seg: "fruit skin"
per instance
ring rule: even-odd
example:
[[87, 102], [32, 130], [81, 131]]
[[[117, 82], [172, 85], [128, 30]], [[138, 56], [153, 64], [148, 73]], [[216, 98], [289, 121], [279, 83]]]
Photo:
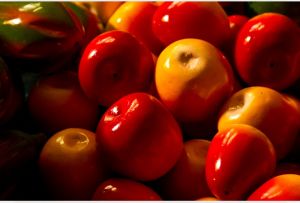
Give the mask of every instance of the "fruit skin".
[[273, 13], [266, 13], [259, 15], [252, 18], [243, 26], [238, 35], [235, 48], [235, 64], [241, 78], [247, 83], [252, 86], [266, 86], [278, 90], [282, 90], [292, 85], [300, 76], [300, 69], [298, 68], [300, 65], [300, 37], [299, 39], [300, 30], [296, 23], [284, 15]]
[[84, 129], [76, 128], [68, 128], [53, 135], [44, 146], [41, 153], [40, 152], [39, 163], [40, 171], [46, 186], [52, 198], [64, 200], [89, 200], [92, 196], [98, 184], [106, 178], [107, 178], [107, 171], [102, 162], [102, 156], [97, 149], [95, 137], [95, 133]]
[[231, 63], [229, 64], [234, 64], [234, 52], [236, 40], [238, 34], [240, 30], [243, 26], [249, 19], [247, 16], [243, 15], [230, 15], [228, 17], [230, 28], [229, 38], [228, 39], [224, 44], [222, 49], [225, 54]]
[[153, 32], [152, 27], [152, 19], [155, 12], [158, 6], [151, 2], [124, 2], [113, 14], [110, 18], [107, 24], [106, 30], [111, 30], [115, 29], [128, 32], [135, 36], [151, 50], [151, 52], [158, 56], [164, 47], [160, 41], [156, 37]]
[[[81, 3], [84, 4], [88, 4], [85, 6], [89, 7], [92, 12], [96, 14], [101, 21], [102, 22], [106, 25], [109, 19], [114, 13], [124, 2], [118, 1], [99, 1], [95, 2], [80, 2]], [[75, 2], [78, 3], [79, 2]]]
[[44, 131], [48, 133], [53, 133], [63, 129], [72, 127], [83, 128], [90, 130], [94, 130], [96, 128], [99, 117], [99, 109], [97, 104], [89, 99], [84, 93], [80, 87], [76, 72], [68, 71], [62, 72], [40, 78], [30, 91], [28, 99], [28, 107], [32, 116]]
[[0, 18], [0, 28], [1, 54], [7, 56], [12, 56], [15, 58], [27, 58], [34, 59], [47, 58], [64, 54], [71, 52], [75, 49], [77, 44], [83, 36], [83, 31], [77, 18], [66, 10], [62, 3], [56, 2], [41, 2], [37, 3], [33, 2], [2, 2], [0, 5], [0, 11], [2, 14]]
[[132, 200], [130, 201], [136, 200], [134, 201], [148, 200], [146, 201], [153, 200], [161, 200], [161, 199], [157, 193], [155, 192], [149, 187], [141, 183], [137, 182], [133, 180], [121, 178], [113, 178], [105, 181], [100, 184], [97, 189], [93, 196], [92, 200], [120, 200], [125, 201]]
[[[165, 48], [159, 56], [157, 61], [155, 73], [155, 81], [158, 93], [165, 106], [171, 111], [178, 121], [185, 124], [192, 123], [201, 126], [201, 122], [206, 123], [216, 119], [218, 111], [229, 96], [233, 93], [235, 86], [232, 70], [229, 63], [219, 50], [212, 45], [205, 41], [197, 39], [184, 39], [175, 42]], [[207, 128], [208, 124], [203, 126]]]
[[211, 191], [218, 199], [225, 200], [240, 200], [244, 199], [258, 186], [270, 177], [274, 173], [276, 162], [276, 155], [273, 146], [267, 137], [260, 131], [253, 127], [246, 125], [231, 125], [230, 127], [217, 133], [211, 142], [206, 159], [206, 174], [207, 182]]
[[83, 6], [77, 4], [73, 2], [65, 2], [63, 3], [67, 10], [69, 8], [69, 12], [73, 12], [77, 17], [84, 29], [84, 35], [80, 41], [80, 45], [81, 45], [83, 49], [89, 42], [103, 31], [103, 26], [99, 20], [97, 19], [96, 15]]
[[300, 190], [299, 192], [300, 184], [300, 175], [292, 174], [283, 174], [285, 175], [281, 175], [274, 177], [263, 184], [251, 194], [248, 200], [254, 200], [259, 201], [266, 200], [270, 200], [274, 201], [279, 200], [289, 201], [294, 200], [299, 200], [300, 198]]
[[156, 11], [153, 17], [152, 28], [156, 36], [160, 39], [162, 43], [166, 46], [178, 40], [186, 38], [195, 38], [204, 40], [209, 42], [218, 47], [226, 40], [229, 33], [229, 24], [226, 13], [220, 5], [216, 2], [164, 2]]
[[172, 168], [180, 157], [183, 149], [183, 144], [181, 130], [171, 114], [157, 98], [145, 93], [133, 93], [122, 98], [112, 105], [103, 115], [98, 125], [97, 132], [97, 141], [106, 157], [107, 163], [114, 171], [124, 176], [129, 177], [135, 180], [148, 181], [159, 178]]
[[103, 33], [90, 42], [82, 55], [79, 67], [79, 80], [82, 88], [86, 94], [92, 99], [102, 105], [108, 107], [123, 96], [127, 95], [127, 94], [140, 91], [145, 92], [149, 90], [153, 80], [154, 68], [154, 62], [151, 52], [134, 37], [129, 33], [115, 30]]
[[218, 201], [218, 199], [214, 197], [203, 197], [196, 200], [197, 201]]
[[232, 124], [245, 124], [250, 125], [262, 131], [271, 141], [274, 146], [278, 159], [284, 158], [291, 150], [294, 142], [299, 131], [299, 121], [300, 117], [298, 112], [287, 97], [272, 89], [264, 87], [253, 86], [251, 87], [245, 88], [235, 93], [225, 104], [220, 112], [218, 124], [218, 129], [222, 130]]
[[185, 142], [184, 145], [184, 150], [180, 158], [177, 162], [175, 166], [164, 176], [159, 180], [159, 184], [157, 188], [159, 188], [161, 196], [165, 199], [176, 200], [195, 200], [201, 197], [211, 196], [212, 195], [210, 191], [206, 182], [205, 173], [205, 164], [207, 152], [211, 141], [200, 139], [192, 139]]

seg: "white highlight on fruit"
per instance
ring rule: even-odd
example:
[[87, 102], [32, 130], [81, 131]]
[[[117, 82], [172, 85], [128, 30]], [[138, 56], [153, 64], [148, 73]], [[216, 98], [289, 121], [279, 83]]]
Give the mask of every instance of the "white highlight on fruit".
[[165, 63], [165, 67], [168, 69], [170, 69], [171, 65], [170, 64], [170, 58], [168, 58]]
[[116, 191], [117, 189], [117, 188], [111, 185], [109, 185], [104, 188], [105, 190]]
[[112, 108], [112, 112], [115, 114], [118, 114], [118, 106], [117, 108], [116, 106]]
[[251, 40], [251, 36], [247, 36], [244, 41], [244, 44], [248, 44]]
[[41, 4], [39, 3], [30, 3], [28, 4], [27, 4], [24, 6], [18, 9], [19, 11], [24, 12], [35, 12], [41, 9], [42, 9]]
[[162, 18], [162, 22], [169, 22], [169, 15], [164, 15]]
[[7, 20], [2, 23], [5, 25], [17, 25], [23, 22], [22, 21], [20, 18], [17, 18], [13, 19]]
[[266, 26], [260, 22], [254, 25], [250, 28], [249, 32], [260, 30], [264, 28]]
[[134, 100], [133, 100], [130, 106], [127, 111], [127, 113], [130, 112], [136, 111], [135, 110], [139, 105], [139, 103], [137, 99], [136, 99]]
[[235, 129], [230, 129], [226, 134], [222, 143], [222, 147], [223, 146], [230, 144], [235, 137], [237, 136], [237, 132], [235, 132]]
[[110, 37], [103, 38], [105, 39], [100, 40], [96, 43], [97, 45], [105, 43], [111, 43], [115, 41], [115, 38], [108, 36]]
[[117, 24], [118, 23], [121, 23], [122, 22], [122, 18], [120, 17], [116, 19]]
[[96, 55], [97, 51], [96, 49], [95, 49], [91, 51], [88, 56], [88, 59], [91, 59], [92, 58]]
[[283, 190], [277, 187], [275, 186], [277, 185], [275, 185], [262, 195], [261, 199], [271, 199], [275, 197], [280, 195], [281, 194]]
[[113, 133], [114, 132], [120, 127], [120, 123], [117, 123], [112, 129]]
[[61, 145], [65, 144], [64, 143], [64, 139], [63, 141], [62, 137], [58, 137], [56, 140], [56, 142], [60, 144]]
[[200, 59], [198, 58], [191, 58], [187, 64], [186, 66], [189, 68], [194, 68], [198, 66], [196, 65], [200, 63]]
[[218, 159], [215, 164], [215, 171], [218, 171], [220, 169], [221, 165], [221, 158], [218, 158]]

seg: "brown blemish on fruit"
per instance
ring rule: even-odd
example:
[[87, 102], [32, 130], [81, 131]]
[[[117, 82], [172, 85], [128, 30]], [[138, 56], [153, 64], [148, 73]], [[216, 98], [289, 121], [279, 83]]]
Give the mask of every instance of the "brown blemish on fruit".
[[73, 133], [71, 134], [65, 135], [64, 140], [65, 145], [69, 146], [70, 147], [75, 147], [75, 146], [84, 144], [85, 145], [89, 141], [86, 135], [81, 133]]
[[181, 53], [179, 56], [179, 61], [184, 64], [185, 67], [189, 62], [191, 59], [195, 58], [193, 54], [191, 53]]
[[244, 97], [245, 96], [241, 95], [237, 97], [234, 102], [233, 105], [228, 108], [228, 111], [234, 111], [243, 107], [245, 103]]

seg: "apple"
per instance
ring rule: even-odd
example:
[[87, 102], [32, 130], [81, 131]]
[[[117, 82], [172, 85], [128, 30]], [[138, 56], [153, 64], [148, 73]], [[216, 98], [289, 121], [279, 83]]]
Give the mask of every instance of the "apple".
[[84, 29], [84, 35], [80, 41], [80, 45], [81, 45], [83, 49], [92, 39], [98, 35], [103, 31], [103, 27], [102, 23], [98, 20], [95, 14], [85, 7], [81, 5], [79, 5], [74, 2], [63, 2], [64, 6], [76, 15], [76, 16], [80, 22]]
[[101, 183], [96, 190], [96, 191], [93, 196], [92, 200], [104, 200], [108, 201], [113, 200], [118, 201], [122, 200], [123, 201], [140, 201], [161, 200], [161, 199], [158, 194], [149, 187], [139, 182], [130, 179], [120, 178], [111, 178]]
[[135, 92], [148, 92], [153, 82], [154, 68], [154, 63], [152, 53], [132, 35], [130, 33], [121, 31], [114, 30], [100, 34], [88, 44], [81, 58], [79, 66], [79, 80], [82, 88], [88, 97], [92, 99], [96, 102], [104, 106], [108, 107], [123, 96]]
[[300, 65], [300, 30], [297, 24], [287, 17], [281, 14], [275, 13], [265, 13], [251, 18], [241, 29], [237, 37], [235, 49], [235, 64], [241, 78], [248, 84], [252, 86], [265, 86], [277, 90], [282, 90], [292, 85], [300, 76], [300, 69], [298, 68]]
[[261, 200], [275, 201], [282, 200], [287, 201], [298, 200], [299, 202], [300, 196], [300, 175], [292, 174], [283, 174], [285, 175], [281, 175], [274, 177], [263, 184], [249, 196], [248, 200], [254, 201], [263, 201]]
[[220, 112], [218, 124], [218, 129], [222, 130], [232, 124], [246, 124], [255, 127], [263, 132], [271, 141], [274, 146], [278, 160], [283, 158], [291, 151], [294, 142], [299, 131], [300, 125], [299, 126], [300, 118], [299, 113], [291, 103], [291, 102], [287, 97], [272, 89], [265, 87], [254, 86], [252, 87], [245, 88], [235, 93], [225, 104]]
[[181, 129], [172, 115], [157, 98], [145, 93], [133, 93], [123, 97], [112, 105], [103, 115], [99, 123], [96, 131], [98, 144], [105, 155], [107, 162], [111, 169], [117, 173], [135, 180], [146, 181], [150, 181], [159, 178], [165, 174], [175, 165], [181, 154], [183, 149], [183, 145]]
[[163, 48], [164, 48], [161, 42], [156, 37], [153, 32], [152, 27], [152, 19], [155, 12], [158, 6], [152, 2], [125, 2], [118, 7], [118, 8], [112, 15], [108, 21], [106, 28], [106, 30], [114, 30], [114, 29], [128, 32], [135, 36], [149, 48], [155, 55], [159, 55]]
[[197, 201], [219, 201], [217, 198], [213, 197], [204, 197], [197, 199]]
[[211, 141], [200, 139], [192, 139], [184, 142], [184, 150], [180, 158], [175, 165], [168, 173], [158, 180], [158, 187], [161, 195], [164, 199], [177, 200], [195, 200], [201, 197], [206, 197], [212, 195], [210, 191], [206, 182], [205, 173], [205, 164], [207, 152]]
[[[159, 56], [157, 61], [155, 73], [155, 80], [157, 91], [161, 100], [164, 104], [173, 114], [182, 125], [188, 126], [187, 129], [197, 128], [192, 132], [186, 134], [205, 134], [212, 129], [211, 123], [215, 124], [216, 117], [219, 110], [228, 97], [235, 91], [235, 81], [231, 67], [227, 60], [217, 48], [205, 41], [197, 39], [183, 39], [175, 42], [166, 47]], [[200, 130], [196, 129], [203, 128]]]
[[92, 2], [81, 2], [79, 3], [87, 4], [87, 8], [88, 6], [92, 12], [96, 14], [103, 24], [106, 25], [109, 19], [118, 8], [119, 7], [125, 2], [121, 1], [94, 1]]
[[7, 123], [9, 121], [14, 117], [23, 104], [23, 92], [16, 82], [21, 82], [17, 80], [19, 79], [21, 80], [21, 78], [16, 78], [14, 73], [13, 75], [12, 72], [8, 67], [2, 58], [0, 58], [0, 100], [1, 98], [0, 107], [0, 126], [5, 126]]
[[[286, 158], [287, 160], [295, 162], [299, 162], [300, 160], [300, 130], [299, 130], [293, 143], [292, 149], [289, 153]], [[300, 103], [299, 98], [297, 98], [289, 94], [283, 93], [283, 95], [288, 103], [294, 108], [297, 113], [299, 118], [300, 118]]]
[[90, 130], [94, 130], [96, 128], [99, 117], [99, 111], [98, 104], [92, 101], [85, 95], [80, 86], [76, 72], [68, 71], [64, 71], [62, 72], [41, 77], [32, 88], [29, 93], [28, 100], [28, 106], [30, 114], [39, 125], [44, 132], [53, 133], [68, 128], [82, 128]]
[[229, 126], [225, 129], [220, 131], [216, 134], [211, 142], [206, 159], [206, 177], [208, 185], [212, 193], [220, 200], [243, 200], [258, 186], [269, 178], [274, 173], [276, 162], [276, 155], [273, 146], [268, 138], [259, 130], [251, 126], [239, 124]]
[[205, 40], [218, 47], [226, 40], [229, 33], [229, 22], [226, 14], [222, 7], [216, 2], [189, 2], [176, 1], [172, 2], [165, 2], [161, 5], [158, 8], [154, 14], [153, 18], [152, 27], [155, 34], [162, 43], [166, 46], [178, 40], [186, 38], [195, 38]]
[[[35, 59], [48, 58], [63, 55], [74, 50], [79, 42], [82, 38], [84, 33], [79, 21], [78, 18], [66, 9], [61, 2], [0, 2], [0, 9], [1, 14], [0, 21], [0, 35], [1, 42], [0, 47], [1, 55], [21, 59]], [[25, 69], [28, 67], [22, 67]]]
[[0, 53], [10, 68], [14, 68], [21, 72], [26, 72], [51, 73], [69, 66], [70, 61], [74, 61], [75, 56], [81, 48], [80, 44], [84, 36], [84, 29], [77, 16], [69, 9], [65, 7], [63, 3], [59, 2], [0, 2], [0, 9], [1, 14], [0, 19], [0, 38], [1, 42], [0, 47]]
[[91, 198], [99, 183], [103, 181], [107, 178], [107, 170], [102, 161], [102, 154], [97, 150], [95, 133], [84, 129], [76, 128], [69, 128], [58, 132], [52, 136], [50, 138], [44, 146], [39, 158], [39, 168], [46, 187], [51, 196], [51, 198], [63, 200], [88, 200]]
[[234, 51], [236, 39], [239, 32], [242, 27], [249, 19], [247, 16], [243, 15], [230, 15], [228, 17], [230, 28], [229, 38], [228, 39], [224, 44], [222, 49], [227, 57], [231, 63], [229, 64], [234, 64]]

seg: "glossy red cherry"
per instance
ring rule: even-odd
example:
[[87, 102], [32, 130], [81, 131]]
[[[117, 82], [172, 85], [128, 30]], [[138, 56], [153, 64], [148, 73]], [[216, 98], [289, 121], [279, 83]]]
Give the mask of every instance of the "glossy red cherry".
[[210, 143], [210, 141], [201, 139], [192, 139], [185, 142], [184, 145], [184, 150], [181, 157], [173, 168], [163, 177], [159, 180], [158, 187], [163, 198], [174, 200], [195, 200], [201, 197], [207, 197], [212, 195], [209, 189], [206, 181], [205, 172], [205, 165], [207, 153]]
[[247, 16], [243, 15], [230, 15], [228, 17], [230, 28], [230, 32], [229, 37], [224, 44], [222, 49], [227, 57], [230, 61], [233, 66], [234, 66], [234, 51], [236, 39], [238, 34], [240, 30], [243, 26], [249, 19]]
[[80, 86], [77, 73], [70, 71], [66, 71], [58, 73], [52, 75], [48, 75], [40, 78], [36, 84], [34, 85], [29, 93], [28, 102], [29, 111], [44, 132], [53, 133], [68, 128], [82, 128], [90, 130], [94, 130], [96, 128], [99, 117], [99, 109], [98, 104], [92, 101], [85, 95]]
[[118, 173], [136, 180], [140, 180], [145, 181], [157, 179], [169, 171], [175, 164], [181, 155], [183, 148], [183, 144], [181, 130], [172, 115], [162, 104], [157, 98], [145, 93], [133, 93], [122, 98], [112, 105], [105, 113], [102, 117], [98, 125], [97, 132], [97, 140], [107, 159], [107, 163], [114, 171]]
[[166, 46], [178, 40], [186, 38], [195, 38], [204, 40], [218, 47], [226, 40], [229, 33], [229, 24], [227, 16], [225, 12], [221, 6], [216, 2], [184, 2], [176, 1], [174, 2], [164, 2], [156, 11], [153, 17], [152, 27], [155, 34], [161, 41]]
[[158, 194], [149, 187], [141, 183], [129, 179], [113, 178], [114, 179], [109, 179], [100, 184], [97, 189], [93, 196], [92, 200], [120, 200], [124, 201], [133, 200], [140, 200], [138, 201], [145, 200], [161, 200], [161, 199]]
[[273, 146], [267, 137], [260, 131], [253, 127], [246, 125], [234, 125], [217, 133], [211, 142], [206, 159], [206, 174], [207, 182], [211, 191], [218, 199], [225, 200], [239, 200], [246, 199], [249, 194], [258, 186], [269, 178], [274, 172], [276, 160], [275, 153]]
[[300, 30], [297, 24], [292, 20], [282, 14], [274, 13], [265, 13], [254, 17], [245, 24], [240, 31], [237, 38], [235, 50], [235, 64], [241, 78], [247, 83], [252, 86], [256, 85], [269, 87], [278, 90], [284, 89], [292, 85], [300, 76]]
[[88, 44], [81, 58], [79, 69], [79, 78], [81, 86], [84, 91], [88, 96], [102, 105], [107, 107], [120, 98], [130, 93], [149, 90], [153, 80], [154, 68], [154, 62], [151, 52], [133, 36], [126, 32], [114, 30], [101, 34]]
[[248, 199], [249, 200], [254, 201], [270, 200], [275, 201], [282, 200], [289, 201], [294, 200], [298, 200], [299, 202], [300, 196], [300, 175], [292, 174], [283, 174], [285, 175], [280, 175], [273, 178], [269, 180], [259, 187]]

